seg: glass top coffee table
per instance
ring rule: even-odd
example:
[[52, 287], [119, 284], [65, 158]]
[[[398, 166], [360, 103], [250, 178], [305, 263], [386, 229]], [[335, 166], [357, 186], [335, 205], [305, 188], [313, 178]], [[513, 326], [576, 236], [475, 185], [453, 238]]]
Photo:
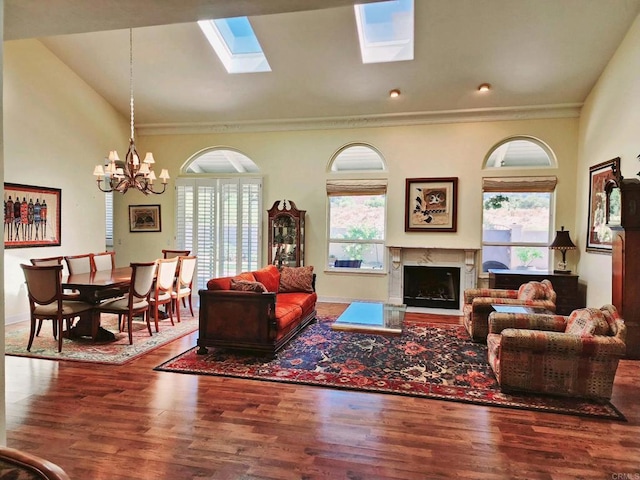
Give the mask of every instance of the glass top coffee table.
[[506, 313], [529, 314], [553, 314], [555, 313], [542, 307], [535, 307], [523, 305], [496, 304], [491, 305], [491, 306], [495, 312], [500, 313]]
[[395, 305], [373, 302], [353, 302], [346, 309], [330, 327], [334, 330], [348, 331], [353, 332], [398, 335], [402, 333], [403, 322], [406, 309], [406, 305]]

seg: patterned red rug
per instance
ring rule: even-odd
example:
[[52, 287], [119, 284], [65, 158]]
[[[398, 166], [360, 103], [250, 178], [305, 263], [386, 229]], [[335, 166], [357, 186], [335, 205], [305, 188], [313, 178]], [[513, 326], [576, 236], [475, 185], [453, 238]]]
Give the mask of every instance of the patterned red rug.
[[159, 371], [222, 376], [291, 383], [392, 394], [396, 394], [485, 405], [621, 420], [626, 418], [609, 402], [603, 402], [547, 396], [502, 393], [488, 364], [486, 345], [473, 343], [463, 326], [406, 322], [403, 334], [399, 336], [387, 336], [336, 331], [331, 330], [330, 325], [334, 319], [326, 317], [311, 325], [272, 359], [241, 355], [211, 347], [207, 355], [198, 355], [195, 347], [154, 368]]
[[149, 336], [146, 324], [139, 320], [133, 321], [133, 345], [129, 345], [128, 332], [118, 332], [117, 316], [109, 314], [103, 314], [101, 320], [102, 326], [115, 334], [117, 340], [109, 342], [97, 342], [88, 338], [72, 339], [64, 338], [62, 352], [57, 351], [57, 341], [53, 338], [51, 321], [46, 321], [39, 336], [35, 338], [30, 352], [26, 351], [29, 335], [29, 322], [7, 327], [5, 331], [5, 351], [7, 355], [56, 360], [76, 361], [106, 364], [122, 365], [170, 342], [195, 331], [198, 327], [198, 315], [195, 311], [195, 316], [191, 319], [190, 314], [182, 313], [181, 322], [172, 326], [169, 320], [163, 320], [160, 324], [159, 333], [152, 327], [153, 336]]

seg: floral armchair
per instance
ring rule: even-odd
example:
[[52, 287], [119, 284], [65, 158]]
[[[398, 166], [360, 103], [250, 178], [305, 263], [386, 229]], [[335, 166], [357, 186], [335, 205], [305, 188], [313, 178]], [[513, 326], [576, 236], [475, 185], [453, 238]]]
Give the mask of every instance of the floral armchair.
[[463, 322], [473, 341], [478, 342], [485, 342], [488, 334], [488, 318], [490, 313], [495, 310], [491, 306], [496, 304], [515, 305], [522, 305], [543, 308], [552, 312], [556, 312], [556, 294], [550, 281], [546, 279], [540, 282], [536, 281], [531, 281], [520, 286], [519, 290], [499, 289], [468, 289], [464, 291]]
[[487, 338], [488, 360], [503, 391], [525, 391], [566, 396], [610, 399], [619, 359], [626, 353], [626, 326], [613, 305], [605, 305], [599, 309], [587, 308], [575, 310], [568, 316], [532, 314], [508, 314], [493, 312], [489, 318], [489, 334]]

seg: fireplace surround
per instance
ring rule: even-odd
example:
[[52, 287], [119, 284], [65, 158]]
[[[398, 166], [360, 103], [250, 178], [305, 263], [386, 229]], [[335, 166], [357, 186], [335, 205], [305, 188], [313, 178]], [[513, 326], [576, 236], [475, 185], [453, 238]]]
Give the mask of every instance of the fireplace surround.
[[[389, 303], [399, 304], [407, 303], [407, 311], [417, 311], [458, 315], [462, 315], [462, 301], [464, 289], [476, 288], [477, 282], [477, 275], [476, 254], [479, 249], [465, 248], [429, 248], [389, 246]], [[422, 285], [405, 285], [405, 273], [412, 270], [417, 271], [414, 267], [430, 267], [436, 275], [434, 280], [421, 280]], [[453, 281], [458, 284], [451, 287], [452, 293], [441, 295], [448, 298], [437, 298], [445, 290], [449, 290]], [[410, 303], [405, 302], [409, 299]]]

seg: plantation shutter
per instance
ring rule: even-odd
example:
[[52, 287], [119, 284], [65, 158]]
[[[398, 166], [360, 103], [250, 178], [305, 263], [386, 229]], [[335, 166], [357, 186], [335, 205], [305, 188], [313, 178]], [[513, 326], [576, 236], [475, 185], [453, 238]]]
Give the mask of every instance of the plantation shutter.
[[250, 271], [259, 267], [259, 256], [261, 241], [260, 235], [261, 211], [261, 185], [254, 180], [250, 179], [241, 179], [241, 190], [242, 188], [241, 200], [240, 217], [242, 230], [241, 245], [241, 250], [243, 253], [241, 260], [241, 271]]
[[217, 242], [217, 229], [218, 225], [217, 218], [217, 186], [215, 180], [197, 180], [196, 201], [196, 214], [195, 231], [198, 258], [197, 267], [197, 275], [199, 288], [205, 288], [207, 280], [219, 276], [217, 266], [218, 258], [217, 251], [218, 247]]
[[182, 178], [176, 180], [176, 247], [190, 249], [198, 258], [197, 267], [195, 275], [198, 289], [206, 288], [206, 282], [211, 278], [236, 274], [242, 271], [256, 270], [259, 266], [261, 226], [262, 222], [261, 178], [190, 179]]
[[105, 243], [106, 247], [113, 247], [113, 192], [105, 193]]

